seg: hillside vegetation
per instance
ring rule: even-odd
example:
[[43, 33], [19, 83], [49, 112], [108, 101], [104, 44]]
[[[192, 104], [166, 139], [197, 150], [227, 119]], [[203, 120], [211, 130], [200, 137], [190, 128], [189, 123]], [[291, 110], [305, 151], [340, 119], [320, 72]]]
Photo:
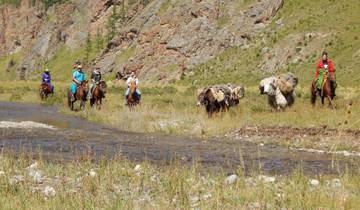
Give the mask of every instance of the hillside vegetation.
[[[358, 77], [356, 73], [360, 52], [359, 27], [356, 27], [360, 20], [358, 12], [360, 6], [356, 0], [342, 1], [321, 0], [317, 1], [303, 0], [305, 1], [293, 0], [285, 1], [283, 6], [275, 16], [265, 23], [253, 24], [254, 20], [261, 16], [250, 9], [262, 6], [255, 6], [255, 1], [227, 1], [217, 6], [207, 5], [206, 1], [193, 5], [194, 10], [191, 14], [201, 14], [207, 12], [207, 16], [200, 16], [191, 21], [187, 16], [179, 17], [184, 7], [184, 3], [158, 0], [144, 3], [140, 1], [127, 2], [125, 23], [121, 20], [122, 7], [120, 3], [106, 10], [102, 21], [115, 25], [113, 39], [106, 46], [106, 26], [101, 36], [92, 30], [90, 38], [91, 48], [86, 47], [86, 37], [80, 40], [80, 46], [72, 50], [66, 43], [63, 47], [56, 45], [53, 50], [49, 44], [51, 56], [46, 58], [39, 67], [28, 73], [27, 79], [37, 79], [38, 74], [46, 65], [53, 70], [55, 80], [64, 80], [70, 76], [72, 63], [76, 58], [92, 60], [103, 67], [102, 71], [107, 72], [113, 79], [115, 72], [121, 71], [121, 66], [128, 65], [130, 58], [134, 58], [135, 63], [132, 67], [140, 72], [140, 77], [148, 83], [153, 83], [159, 81], [175, 82], [181, 80], [181, 84], [189, 84], [198, 85], [233, 82], [249, 85], [255, 85], [263, 76], [280, 72], [291, 71], [300, 77], [300, 86], [307, 86], [313, 77], [314, 67], [319, 58], [322, 51], [327, 50], [334, 61], [338, 72], [338, 78], [340, 86], [352, 86], [356, 85]], [[200, 45], [200, 51], [189, 47], [174, 48], [173, 52], [160, 50], [162, 43], [167, 43], [167, 49], [171, 43], [178, 41], [172, 30], [188, 35], [198, 42], [205, 38], [201, 34], [207, 33], [214, 41], [208, 49]], [[3, 54], [0, 60], [1, 80], [15, 79], [21, 63], [27, 53], [24, 48], [15, 54], [9, 55]], [[223, 42], [219, 35], [228, 31], [235, 34], [235, 42], [238, 36], [245, 35], [250, 36], [244, 39], [240, 38], [239, 44], [226, 44], [218, 50], [219, 54], [208, 57], [202, 49], [208, 52], [218, 48], [216, 42]], [[128, 31], [130, 27], [139, 27], [139, 17], [148, 15], [154, 11], [160, 20], [160, 29], [159, 22], [153, 22], [149, 25], [140, 26], [140, 33], [133, 37]], [[66, 7], [58, 4], [54, 8], [49, 10], [45, 15], [56, 24], [60, 23], [60, 17], [55, 10]], [[200, 60], [194, 65], [183, 59], [182, 54], [188, 54], [187, 48], [197, 53]], [[191, 24], [199, 19], [201, 24], [209, 24], [210, 32], [201, 30], [194, 34]], [[218, 8], [219, 17], [215, 18], [212, 11], [205, 11], [203, 5], [213, 8]], [[114, 24], [110, 20], [114, 8], [118, 8]], [[242, 29], [238, 29], [236, 24], [242, 17], [245, 21]], [[167, 19], [168, 13], [174, 13], [174, 19]], [[253, 14], [258, 16], [248, 20], [244, 18]], [[140, 9], [134, 10], [135, 5], [143, 5]], [[240, 12], [235, 12], [230, 7], [234, 7]], [[132, 10], [132, 20], [128, 15]], [[245, 12], [245, 17], [241, 16], [241, 11]], [[91, 31], [83, 31], [85, 35]], [[186, 31], [180, 27], [187, 27]], [[142, 43], [149, 43], [149, 46]]]

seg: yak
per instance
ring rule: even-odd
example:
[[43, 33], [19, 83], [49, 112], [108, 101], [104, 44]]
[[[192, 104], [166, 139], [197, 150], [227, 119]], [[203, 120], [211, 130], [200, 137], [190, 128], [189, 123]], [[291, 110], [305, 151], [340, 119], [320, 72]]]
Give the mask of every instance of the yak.
[[262, 80], [261, 81], [259, 86], [260, 94], [264, 94], [268, 95], [268, 102], [270, 106], [278, 110], [283, 109], [287, 107], [291, 107], [294, 104], [295, 100], [295, 89], [298, 83], [298, 78], [294, 75], [292, 73], [288, 73], [286, 74], [282, 74], [278, 76], [274, 76], [266, 78]]
[[222, 111], [224, 112], [228, 110], [229, 110], [230, 107], [235, 106], [239, 103], [239, 100], [243, 97], [244, 97], [245, 92], [244, 88], [240, 86], [230, 85], [213, 85], [215, 86], [207, 87], [199, 91], [198, 96], [198, 105], [202, 105], [204, 106], [209, 117], [210, 117], [215, 113]]

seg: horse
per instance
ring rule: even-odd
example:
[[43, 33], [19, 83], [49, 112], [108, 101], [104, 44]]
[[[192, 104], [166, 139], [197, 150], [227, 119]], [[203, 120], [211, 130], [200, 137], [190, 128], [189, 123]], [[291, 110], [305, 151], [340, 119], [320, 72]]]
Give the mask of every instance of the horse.
[[46, 83], [42, 83], [39, 88], [39, 93], [41, 100], [45, 100], [48, 96], [48, 95], [53, 93], [52, 90], [52, 86], [51, 88], [50, 84]]
[[139, 97], [136, 92], [137, 88], [136, 82], [135, 81], [131, 81], [130, 84], [130, 89], [129, 94], [127, 98], [127, 105], [128, 105], [130, 109], [139, 104], [140, 102]]
[[100, 111], [102, 103], [102, 99], [105, 98], [106, 89], [107, 85], [106, 85], [105, 81], [100, 81], [98, 84], [97, 83], [93, 89], [93, 93], [91, 94], [92, 96], [90, 100], [90, 106], [92, 107], [96, 104], [97, 107]]
[[76, 100], [77, 101], [78, 100], [82, 101], [80, 103], [80, 108], [81, 110], [85, 108], [85, 104], [87, 96], [89, 89], [88, 80], [84, 81], [80, 84], [81, 85], [77, 84], [77, 90], [75, 94], [75, 101], [74, 101], [71, 101], [72, 94], [70, 89], [68, 93], [68, 105], [69, 107], [73, 112], [74, 108], [74, 104]]
[[317, 95], [319, 95], [321, 99], [321, 104], [324, 105], [324, 99], [327, 98], [329, 102], [329, 106], [332, 108], [336, 108], [336, 106], [334, 102], [333, 101], [334, 96], [333, 92], [334, 93], [331, 88], [330, 80], [328, 71], [326, 71], [323, 76], [323, 83], [321, 89], [318, 89], [316, 85], [316, 79], [312, 82], [311, 89], [311, 102], [314, 107], [316, 101]]

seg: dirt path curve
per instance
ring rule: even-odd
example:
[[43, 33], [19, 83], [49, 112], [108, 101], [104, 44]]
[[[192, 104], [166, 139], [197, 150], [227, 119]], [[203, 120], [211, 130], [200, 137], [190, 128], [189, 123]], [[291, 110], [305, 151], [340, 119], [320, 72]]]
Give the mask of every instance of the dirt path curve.
[[242, 140], [220, 139], [210, 139], [206, 140], [177, 136], [172, 136], [156, 134], [145, 134], [124, 132], [117, 129], [94, 123], [75, 117], [62, 114], [55, 107], [5, 102], [0, 102], [0, 146], [3, 151], [34, 151], [41, 150], [45, 159], [58, 162], [71, 160], [83, 155], [96, 159], [118, 155], [124, 156], [133, 161], [140, 161], [147, 160], [156, 164], [166, 164], [173, 159], [177, 159], [185, 164], [190, 164], [194, 160], [198, 160], [205, 168], [213, 170], [223, 170], [228, 173], [235, 172], [238, 166], [244, 166], [248, 173], [259, 169], [268, 174], [288, 174], [301, 165], [306, 174], [332, 174], [344, 171], [345, 167], [353, 168], [353, 172], [358, 169], [352, 159], [340, 157], [335, 158], [331, 155], [291, 151], [285, 148], [274, 146], [268, 146], [260, 147]]

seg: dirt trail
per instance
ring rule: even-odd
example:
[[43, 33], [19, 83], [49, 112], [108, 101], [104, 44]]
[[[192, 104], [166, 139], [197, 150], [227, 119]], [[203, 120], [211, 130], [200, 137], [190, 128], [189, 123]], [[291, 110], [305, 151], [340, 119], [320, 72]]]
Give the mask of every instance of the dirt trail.
[[[198, 160], [206, 169], [217, 170], [223, 170], [229, 173], [236, 171], [238, 166], [243, 165], [248, 173], [259, 169], [268, 174], [288, 174], [301, 165], [306, 174], [332, 174], [344, 171], [345, 167], [349, 167], [354, 173], [358, 169], [352, 159], [341, 157], [336, 157], [324, 154], [317, 154], [300, 151], [296, 152], [277, 146], [265, 146], [261, 147], [245, 141], [228, 138], [207, 140], [184, 137], [155, 134], [143, 134], [126, 132], [87, 121], [77, 117], [69, 116], [59, 113], [56, 107], [0, 102], [0, 122], [20, 122], [28, 121], [35, 122], [38, 127], [0, 128], [0, 147], [5, 151], [32, 151], [41, 150], [46, 160], [61, 162], [75, 159], [84, 154], [96, 160], [104, 157], [124, 156], [133, 161], [140, 161], [147, 160], [156, 164], [166, 164], [175, 158], [186, 164], [191, 164], [193, 160]], [[272, 135], [269, 130], [263, 135]], [[41, 125], [48, 125], [50, 129]]]

